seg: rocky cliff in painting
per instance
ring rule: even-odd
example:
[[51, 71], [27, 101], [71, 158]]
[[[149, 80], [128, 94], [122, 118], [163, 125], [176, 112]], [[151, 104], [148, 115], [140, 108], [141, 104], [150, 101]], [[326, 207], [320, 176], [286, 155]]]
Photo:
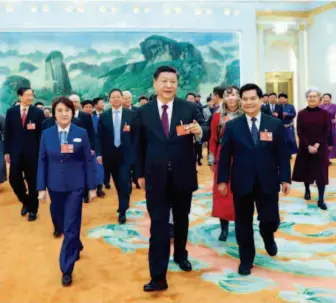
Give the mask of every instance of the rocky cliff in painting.
[[66, 67], [63, 60], [64, 60], [63, 55], [60, 51], [52, 51], [45, 60], [45, 72], [46, 88], [51, 90], [54, 94], [58, 95], [63, 94], [70, 94], [72, 90], [70, 81]]
[[180, 76], [179, 81], [179, 95], [183, 96], [187, 91], [198, 91], [200, 83], [205, 76], [205, 67], [202, 55], [191, 43], [179, 42], [163, 36], [154, 35], [149, 37], [140, 43], [141, 53], [146, 60], [124, 65], [112, 70], [103, 76], [107, 78], [103, 89], [107, 91], [113, 87], [117, 87], [130, 90], [137, 96], [144, 94], [149, 94], [153, 92], [152, 83], [153, 73], [158, 66], [165, 65], [174, 66], [178, 71]]

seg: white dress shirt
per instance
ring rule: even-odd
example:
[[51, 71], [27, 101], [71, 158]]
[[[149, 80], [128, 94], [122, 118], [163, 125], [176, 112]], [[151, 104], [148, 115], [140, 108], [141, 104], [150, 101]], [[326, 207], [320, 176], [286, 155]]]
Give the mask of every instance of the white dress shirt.
[[274, 113], [275, 108], [275, 104], [270, 104], [271, 112]]
[[169, 129], [170, 129], [171, 121], [172, 118], [173, 104], [174, 103], [172, 99], [169, 103], [164, 103], [158, 99], [157, 98], [158, 107], [160, 118], [161, 120], [162, 116], [163, 110], [162, 106], [165, 105], [169, 106], [168, 107], [166, 111], [168, 116]]
[[76, 110], [75, 112], [75, 116], [74, 117], [78, 118], [79, 114], [79, 110]]
[[65, 129], [61, 128], [62, 127], [58, 124], [57, 123], [58, 133], [62, 131], [68, 132], [66, 133], [69, 134], [69, 132], [71, 124], [68, 125]]
[[31, 106], [24, 106], [21, 104], [20, 103], [20, 108], [21, 118], [22, 116], [24, 107], [26, 110], [26, 117], [28, 115], [29, 107]]
[[[260, 128], [261, 116], [261, 112], [259, 112], [259, 114], [255, 117], [256, 119], [255, 123], [258, 130], [258, 132]], [[252, 127], [252, 123], [253, 123], [251, 119], [253, 118], [251, 117], [246, 114], [245, 114], [248, 124], [250, 130], [251, 132]]]

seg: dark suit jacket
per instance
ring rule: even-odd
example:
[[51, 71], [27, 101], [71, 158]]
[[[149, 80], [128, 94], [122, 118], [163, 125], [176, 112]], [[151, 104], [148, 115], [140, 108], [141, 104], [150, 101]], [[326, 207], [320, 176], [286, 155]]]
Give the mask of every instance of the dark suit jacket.
[[95, 138], [95, 134], [92, 120], [90, 115], [86, 113], [79, 111], [78, 119], [81, 121], [82, 127], [86, 130], [90, 141], [92, 151], [93, 150], [95, 150], [95, 142], [96, 142]]
[[270, 194], [279, 192], [281, 182], [290, 182], [291, 175], [289, 157], [285, 143], [285, 132], [283, 124], [279, 119], [263, 114], [261, 114], [260, 132], [266, 130], [273, 133], [273, 141], [269, 142], [261, 141], [256, 145], [254, 144], [249, 126], [245, 115], [237, 118], [227, 123], [219, 158], [218, 169], [218, 178], [217, 183], [228, 183], [231, 179], [231, 189], [235, 195], [245, 195], [252, 192], [254, 184], [258, 180], [260, 183], [263, 193]]
[[269, 104], [263, 104], [261, 108], [261, 110], [264, 114], [271, 115], [272, 117], [272, 113], [270, 109]]
[[[100, 116], [98, 124], [97, 138], [96, 155], [102, 157], [109, 162], [109, 159], [113, 159], [117, 152], [121, 152], [123, 156], [123, 161], [130, 164], [134, 164], [136, 157], [136, 144], [138, 133], [137, 116], [135, 112], [124, 108], [123, 107], [122, 111], [120, 133], [121, 131], [121, 144], [117, 150], [114, 144], [114, 129], [113, 120], [112, 109], [107, 110]], [[130, 132], [124, 131], [124, 127], [126, 123], [130, 126]]]
[[43, 132], [40, 146], [37, 181], [37, 191], [48, 189], [58, 192], [67, 192], [87, 188], [91, 190], [96, 188], [96, 183], [95, 181], [96, 175], [94, 170], [93, 159], [90, 152], [90, 144], [86, 130], [73, 124], [71, 124], [67, 140], [69, 144], [74, 144], [74, 152], [70, 154], [62, 154], [57, 125], [48, 129]]
[[140, 135], [138, 149], [137, 171], [140, 177], [145, 177], [146, 181], [146, 191], [161, 191], [165, 189], [167, 184], [167, 169], [169, 161], [172, 167], [172, 172], [174, 185], [182, 191], [190, 192], [195, 191], [198, 187], [195, 161], [194, 146], [193, 142], [194, 138], [193, 134], [182, 136], [177, 136], [176, 131], [176, 127], [181, 121], [185, 124], [192, 123], [194, 119], [202, 126], [203, 134], [207, 135], [208, 131], [208, 127], [204, 126], [204, 121], [196, 104], [175, 98], [173, 105], [173, 109], [168, 139], [164, 134], [159, 113], [157, 99], [143, 106], [137, 111], [139, 119]]
[[[56, 125], [56, 122], [54, 118], [52, 117], [45, 119], [42, 124], [42, 131], [43, 131]], [[73, 116], [72, 123], [80, 127], [82, 127], [82, 123], [81, 122], [78, 118], [74, 117]]]
[[[23, 155], [27, 159], [33, 158], [37, 160], [39, 148], [42, 129], [42, 123], [45, 118], [42, 110], [33, 106], [30, 106], [27, 114], [26, 121], [24, 127], [22, 127], [21, 117], [20, 106], [16, 106], [11, 108], [7, 111], [5, 123], [4, 142], [4, 154], [10, 154], [12, 163], [19, 161], [20, 156]], [[27, 123], [35, 123], [35, 130], [27, 130]]]
[[[275, 104], [275, 108], [274, 112], [277, 112], [278, 113], [278, 117], [277, 118], [281, 120], [283, 119], [283, 115], [282, 106], [279, 104]], [[271, 114], [272, 116], [273, 114], [271, 110], [271, 104], [267, 104], [266, 107], [268, 112], [269, 111]]]

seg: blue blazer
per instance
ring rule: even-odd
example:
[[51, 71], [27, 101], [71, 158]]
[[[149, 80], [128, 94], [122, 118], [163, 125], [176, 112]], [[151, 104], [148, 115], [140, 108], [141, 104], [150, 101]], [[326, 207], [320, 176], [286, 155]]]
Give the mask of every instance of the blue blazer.
[[218, 178], [217, 183], [227, 182], [231, 181], [231, 188], [234, 195], [245, 195], [252, 192], [255, 182], [259, 181], [263, 193], [268, 194], [278, 193], [280, 189], [280, 182], [286, 182], [290, 183], [291, 177], [291, 173], [289, 157], [285, 141], [285, 130], [282, 121], [271, 116], [261, 113], [260, 131], [265, 131], [272, 132], [273, 136], [273, 141], [261, 141], [256, 145], [254, 144], [249, 126], [245, 115], [228, 122], [226, 126], [218, 164]]
[[294, 105], [290, 104], [284, 104], [283, 107], [283, 113], [287, 112], [287, 116], [285, 117], [283, 117], [283, 124], [289, 124], [293, 121], [296, 116], [296, 111]]
[[37, 180], [37, 191], [48, 189], [58, 192], [68, 192], [88, 187], [89, 191], [96, 188], [96, 186], [93, 159], [90, 153], [90, 142], [86, 130], [75, 125], [71, 124], [67, 140], [69, 144], [74, 144], [74, 152], [71, 154], [62, 154], [57, 125], [43, 131], [40, 145]]

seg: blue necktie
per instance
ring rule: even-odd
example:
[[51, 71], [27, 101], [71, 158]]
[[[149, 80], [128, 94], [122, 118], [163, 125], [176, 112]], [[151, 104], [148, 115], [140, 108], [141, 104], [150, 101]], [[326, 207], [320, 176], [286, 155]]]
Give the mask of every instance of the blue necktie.
[[114, 145], [117, 147], [121, 146], [120, 145], [120, 137], [121, 133], [120, 126], [120, 111], [118, 110], [114, 112]]
[[67, 139], [67, 132], [65, 131], [60, 131], [59, 133], [59, 137], [61, 145], [64, 144], [65, 144], [65, 143]]
[[255, 145], [257, 145], [258, 141], [258, 130], [256, 124], [256, 120], [258, 120], [254, 117], [252, 118], [251, 119], [252, 123], [251, 132], [253, 140]]

